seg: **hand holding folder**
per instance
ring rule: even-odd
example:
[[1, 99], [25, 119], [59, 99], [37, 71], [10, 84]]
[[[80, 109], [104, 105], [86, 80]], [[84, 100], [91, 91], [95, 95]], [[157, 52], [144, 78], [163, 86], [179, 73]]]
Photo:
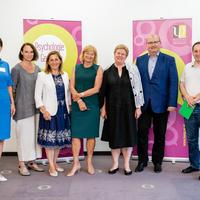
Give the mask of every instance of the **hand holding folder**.
[[195, 105], [193, 106], [189, 106], [186, 100], [185, 99], [179, 111], [179, 114], [183, 116], [184, 118], [189, 119], [195, 107]]

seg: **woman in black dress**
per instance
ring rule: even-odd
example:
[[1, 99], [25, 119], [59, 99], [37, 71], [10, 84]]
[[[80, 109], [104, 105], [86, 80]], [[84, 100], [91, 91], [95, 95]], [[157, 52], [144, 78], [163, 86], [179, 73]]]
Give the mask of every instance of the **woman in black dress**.
[[132, 173], [129, 163], [132, 151], [132, 147], [137, 143], [136, 119], [140, 117], [141, 113], [140, 107], [144, 104], [142, 87], [140, 77], [138, 70], [136, 66], [130, 66], [124, 63], [127, 57], [129, 52], [128, 48], [124, 45], [118, 45], [114, 51], [114, 64], [104, 72], [102, 87], [101, 86], [100, 94], [101, 116], [105, 119], [103, 129], [102, 136], [101, 140], [109, 142], [109, 147], [111, 148], [112, 158], [113, 161], [112, 166], [108, 172], [110, 174], [115, 174], [119, 169], [118, 162], [121, 150], [124, 158], [124, 175], [131, 175]]

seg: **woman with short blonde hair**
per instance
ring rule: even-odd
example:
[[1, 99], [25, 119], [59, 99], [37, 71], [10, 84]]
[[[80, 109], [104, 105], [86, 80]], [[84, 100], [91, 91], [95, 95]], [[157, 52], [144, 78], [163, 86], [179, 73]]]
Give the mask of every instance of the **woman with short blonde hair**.
[[119, 158], [121, 151], [124, 159], [124, 175], [131, 175], [132, 171], [130, 168], [130, 159], [132, 151], [132, 147], [137, 143], [137, 138], [136, 119], [140, 118], [141, 112], [141, 106], [143, 105], [144, 101], [139, 71], [135, 65], [129, 65], [125, 62], [129, 52], [128, 48], [125, 45], [121, 44], [115, 47], [114, 52], [114, 63], [105, 71], [103, 76], [103, 80], [100, 92], [100, 98], [101, 116], [105, 119], [102, 134], [102, 140], [108, 142], [111, 149], [112, 157], [112, 166], [107, 173], [111, 174], [115, 174], [119, 169]]
[[88, 46], [85, 46], [81, 53], [79, 58], [80, 58], [81, 63], [84, 63], [85, 57], [84, 59], [84, 54], [87, 52], [92, 51], [94, 54], [94, 58], [93, 63], [96, 64], [97, 64], [97, 51], [95, 47], [91, 45], [86, 45]]
[[95, 172], [92, 161], [94, 148], [95, 148], [95, 138], [99, 136], [99, 129], [100, 115], [98, 95], [101, 86], [103, 70], [100, 66], [96, 64], [97, 60], [97, 51], [94, 46], [88, 45], [83, 50], [81, 54], [80, 59], [82, 63], [77, 65], [73, 73], [70, 83], [70, 88], [73, 100], [72, 105], [71, 125], [72, 133], [72, 143], [73, 161], [73, 165], [71, 171], [66, 176], [73, 176], [76, 172], [80, 170], [80, 163], [78, 158], [80, 150], [81, 144], [80, 139], [87, 138], [86, 146], [87, 150], [87, 170], [89, 174], [94, 174]]
[[120, 44], [116, 46], [114, 50], [114, 52], [115, 54], [118, 49], [122, 49], [126, 52], [126, 56], [127, 58], [129, 54], [129, 50], [127, 46], [123, 44]]

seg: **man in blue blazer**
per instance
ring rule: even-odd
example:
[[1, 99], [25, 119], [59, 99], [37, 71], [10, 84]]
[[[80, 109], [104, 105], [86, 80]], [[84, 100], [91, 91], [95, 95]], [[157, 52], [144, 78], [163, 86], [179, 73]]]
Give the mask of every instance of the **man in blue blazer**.
[[167, 126], [169, 112], [173, 111], [177, 108], [178, 85], [178, 78], [176, 66], [174, 58], [170, 56], [160, 52], [161, 43], [159, 35], [149, 35], [146, 40], [147, 49], [148, 53], [137, 58], [136, 64], [139, 70], [141, 77], [143, 87], [144, 97], [145, 102], [142, 108], [142, 114], [138, 121], [138, 164], [134, 172], [140, 172], [144, 170], [148, 163], [148, 137], [149, 129], [151, 126], [151, 122], [153, 122], [154, 141], [152, 152], [152, 161], [154, 165], [154, 171], [157, 173], [162, 171], [162, 163], [164, 155], [165, 141], [165, 137]]

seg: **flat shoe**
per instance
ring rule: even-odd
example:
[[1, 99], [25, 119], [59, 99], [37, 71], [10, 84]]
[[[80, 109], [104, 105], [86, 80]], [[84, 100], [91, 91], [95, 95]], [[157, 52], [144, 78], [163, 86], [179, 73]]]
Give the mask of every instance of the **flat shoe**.
[[58, 176], [58, 172], [57, 171], [51, 172], [49, 168], [49, 175], [53, 177], [57, 177]]
[[132, 175], [132, 171], [130, 171], [132, 170], [128, 171], [124, 169], [124, 174], [128, 176], [131, 175]]
[[31, 170], [38, 172], [44, 172], [44, 169], [40, 167], [35, 163], [33, 163], [29, 162], [27, 165], [28, 169]]
[[154, 165], [154, 172], [156, 173], [160, 173], [162, 170], [162, 166], [161, 165], [157, 163], [157, 164]]
[[118, 168], [111, 170], [111, 168], [108, 172], [108, 174], [115, 174], [118, 170], [119, 172], [119, 166]]
[[64, 172], [64, 169], [60, 167], [56, 167], [56, 171], [60, 172]]
[[135, 172], [142, 172], [147, 165], [147, 162], [139, 162], [136, 168], [135, 167]]
[[190, 173], [195, 172], [200, 170], [195, 168], [194, 168], [190, 166], [182, 170], [182, 173]]
[[6, 179], [1, 173], [0, 176], [0, 182], [2, 182], [7, 181], [7, 177]]
[[30, 176], [30, 173], [26, 167], [26, 166], [21, 167], [20, 165], [18, 169], [18, 170], [20, 174], [20, 175], [25, 176]]

